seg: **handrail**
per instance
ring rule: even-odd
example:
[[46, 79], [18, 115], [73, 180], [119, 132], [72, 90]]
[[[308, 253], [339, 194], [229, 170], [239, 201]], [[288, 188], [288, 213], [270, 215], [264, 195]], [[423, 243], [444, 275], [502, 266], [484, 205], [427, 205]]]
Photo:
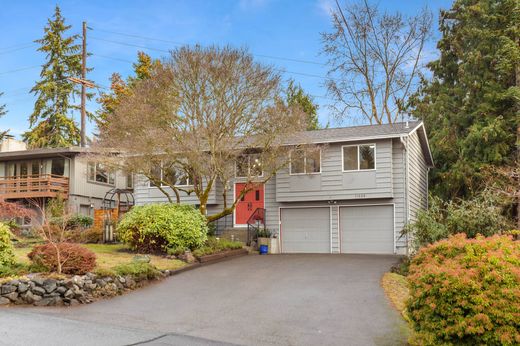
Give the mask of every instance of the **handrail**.
[[265, 208], [257, 208], [251, 215], [248, 219], [247, 222], [248, 226], [250, 224], [255, 225], [253, 224], [258, 224], [258, 221], [261, 221], [263, 225], [264, 223], [265, 225]]
[[266, 227], [265, 218], [265, 212], [266, 212], [265, 208], [257, 208], [251, 215], [247, 221], [247, 245], [251, 245], [252, 242], [257, 239], [257, 234], [260, 229], [260, 225], [264, 225], [263, 226], [264, 231]]

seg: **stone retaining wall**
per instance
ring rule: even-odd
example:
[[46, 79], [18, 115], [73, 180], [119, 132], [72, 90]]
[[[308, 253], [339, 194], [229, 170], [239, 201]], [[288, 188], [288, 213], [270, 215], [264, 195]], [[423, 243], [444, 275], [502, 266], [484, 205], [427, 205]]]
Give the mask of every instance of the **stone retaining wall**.
[[[41, 306], [73, 305], [91, 303], [95, 298], [114, 296], [120, 294], [124, 291], [133, 289], [142, 284], [144, 282], [138, 282], [131, 276], [105, 276], [101, 277], [91, 273], [81, 276], [77, 275], [69, 278], [59, 279], [41, 277], [36, 275], [29, 277], [17, 279], [2, 283], [0, 286], [0, 305], [15, 304], [19, 305], [26, 304]], [[169, 270], [162, 272], [165, 277], [171, 274]]]

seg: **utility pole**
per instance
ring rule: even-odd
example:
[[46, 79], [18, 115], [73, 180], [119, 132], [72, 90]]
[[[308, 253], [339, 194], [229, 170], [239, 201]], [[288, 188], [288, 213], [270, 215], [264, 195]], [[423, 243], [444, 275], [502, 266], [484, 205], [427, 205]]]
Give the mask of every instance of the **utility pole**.
[[[81, 83], [81, 121], [80, 144], [81, 148], [86, 146], [86, 87], [85, 83]], [[86, 78], [86, 62], [87, 54], [86, 43], [87, 23], [84, 21], [82, 24], [82, 30], [83, 34], [82, 41], [82, 75], [81, 77], [84, 82]]]

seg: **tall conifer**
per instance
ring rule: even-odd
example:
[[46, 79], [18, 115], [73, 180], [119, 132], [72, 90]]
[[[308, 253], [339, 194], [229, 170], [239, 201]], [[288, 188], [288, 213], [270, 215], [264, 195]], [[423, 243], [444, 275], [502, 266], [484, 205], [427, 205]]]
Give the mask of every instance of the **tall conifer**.
[[65, 20], [61, 13], [60, 8], [56, 6], [54, 16], [49, 20], [44, 30], [44, 37], [34, 42], [41, 44], [37, 50], [46, 54], [46, 62], [42, 65], [41, 78], [31, 90], [37, 97], [33, 112], [29, 118], [31, 129], [24, 133], [23, 137], [31, 147], [64, 147], [78, 144], [80, 139], [80, 132], [72, 116], [72, 111], [78, 110], [79, 106], [73, 104], [74, 97], [79, 95], [78, 86], [67, 78], [72, 77], [81, 78], [81, 52], [80, 45], [75, 43], [79, 35], [67, 36], [66, 32], [72, 27], [65, 24]]

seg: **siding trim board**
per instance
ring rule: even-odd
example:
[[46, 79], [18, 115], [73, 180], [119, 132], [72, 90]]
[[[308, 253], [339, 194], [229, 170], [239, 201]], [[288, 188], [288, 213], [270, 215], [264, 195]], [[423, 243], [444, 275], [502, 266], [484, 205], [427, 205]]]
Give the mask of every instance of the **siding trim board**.
[[395, 203], [373, 203], [371, 204], [339, 204], [338, 207], [338, 216], [337, 214], [338, 222], [339, 246], [339, 253], [343, 253], [342, 244], [342, 239], [341, 218], [341, 207], [358, 207], [381, 206], [392, 206], [393, 212], [393, 253], [395, 254], [397, 253], [396, 234], [396, 212]]

